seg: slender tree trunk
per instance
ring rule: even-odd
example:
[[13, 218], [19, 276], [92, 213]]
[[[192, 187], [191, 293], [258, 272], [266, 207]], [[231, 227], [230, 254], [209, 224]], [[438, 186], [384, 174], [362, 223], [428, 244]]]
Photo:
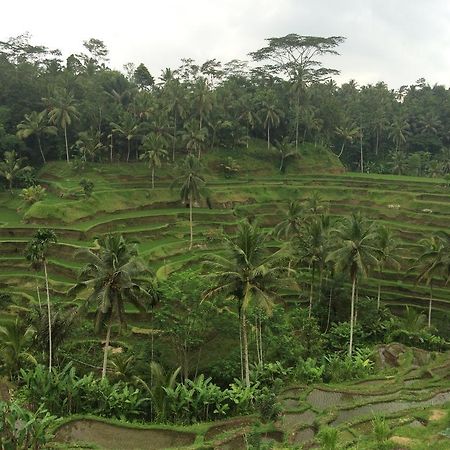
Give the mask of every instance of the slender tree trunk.
[[155, 186], [154, 185], [154, 178], [155, 170], [153, 166], [151, 174], [152, 180], [152, 188], [153, 190]]
[[176, 161], [175, 160], [175, 151], [176, 143], [177, 125], [177, 121], [176, 112], [174, 115], [174, 131], [172, 149], [172, 162]]
[[130, 139], [127, 139], [128, 145], [127, 157], [126, 161], [127, 163], [129, 162], [130, 152], [131, 150]]
[[247, 123], [246, 130], [246, 147], [248, 150], [249, 146], [249, 127]]
[[296, 121], [296, 125], [295, 140], [295, 145], [296, 151], [298, 150], [299, 126], [299, 119], [297, 115]]
[[190, 231], [190, 243], [189, 250], [191, 250], [193, 245], [193, 207], [192, 196], [190, 196], [189, 203], [189, 211]]
[[267, 126], [267, 147], [269, 151], [270, 149], [270, 124], [268, 121]]
[[376, 132], [376, 143], [375, 152], [376, 156], [378, 156], [379, 146], [379, 130], [377, 127]]
[[101, 377], [103, 380], [106, 376], [107, 367], [108, 355], [110, 340], [111, 331], [112, 323], [112, 314], [109, 319], [107, 327], [107, 331], [104, 349], [103, 363], [102, 370], [102, 377]]
[[350, 336], [349, 345], [348, 356], [350, 357], [352, 356], [353, 344], [353, 339], [354, 317], [355, 301], [356, 281], [356, 276], [353, 276], [352, 285], [351, 307], [350, 318]]
[[432, 307], [433, 295], [433, 288], [431, 283], [430, 286], [430, 297], [429, 301], [428, 318], [428, 326], [430, 329], [431, 325]]
[[47, 264], [45, 260], [43, 262], [44, 267], [45, 281], [46, 285], [47, 305], [48, 322], [49, 344], [49, 372], [51, 372], [52, 368], [52, 347], [53, 349], [52, 340], [52, 335], [51, 312], [50, 300], [49, 287], [47, 268]]
[[111, 137], [110, 152], [110, 161], [112, 164], [113, 160], [113, 133], [111, 133]]
[[338, 156], [339, 159], [342, 155], [345, 147], [345, 140], [342, 144], [340, 152]]
[[362, 128], [361, 126], [360, 141], [360, 163], [361, 173], [365, 172], [364, 171], [364, 163], [363, 146], [363, 139]]
[[312, 269], [312, 276], [310, 290], [309, 310], [309, 316], [307, 317], [311, 318], [312, 313], [313, 295], [314, 288], [315, 270], [315, 265], [313, 262]]
[[39, 148], [44, 165], [46, 162], [46, 158], [45, 158], [41, 144], [40, 136], [38, 135], [37, 134], [37, 139]]
[[281, 174], [283, 167], [284, 161], [284, 157], [282, 153], [281, 155], [280, 164], [279, 171]]
[[259, 341], [260, 355], [261, 366], [264, 364], [263, 359], [264, 355], [263, 354], [263, 350], [262, 331], [262, 325], [261, 316], [259, 316]]
[[331, 313], [331, 308], [333, 291], [333, 287], [331, 285], [330, 289], [329, 298], [328, 308], [327, 323], [325, 333], [328, 331], [330, 323]]
[[241, 308], [239, 311], [239, 322], [240, 320], [239, 329], [239, 335], [240, 353], [241, 373], [241, 380], [243, 383], [244, 379], [244, 372], [243, 353], [242, 333], [242, 327]]
[[242, 311], [241, 314], [242, 339], [243, 343], [243, 350], [244, 370], [244, 374], [246, 388], [250, 386], [250, 377], [249, 362], [248, 345], [248, 341], [246, 323], [246, 316], [244, 311]]
[[37, 279], [36, 280], [36, 286], [37, 296], [39, 308], [40, 311], [42, 311], [42, 307], [40, 294], [39, 287]]
[[259, 344], [259, 338], [258, 317], [256, 313], [255, 316], [255, 338], [256, 350], [257, 354], [258, 364], [261, 365], [260, 351]]
[[69, 152], [68, 143], [67, 132], [67, 128], [68, 127], [64, 126], [64, 135], [65, 139], [66, 155], [67, 163], [69, 163]]

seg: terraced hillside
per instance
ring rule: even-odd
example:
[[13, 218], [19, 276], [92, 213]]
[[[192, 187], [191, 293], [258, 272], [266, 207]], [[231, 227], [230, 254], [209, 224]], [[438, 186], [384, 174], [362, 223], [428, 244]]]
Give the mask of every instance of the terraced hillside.
[[[314, 190], [328, 203], [331, 215], [342, 216], [360, 209], [367, 217], [385, 223], [397, 231], [402, 243], [402, 266], [400, 271], [385, 270], [381, 281], [382, 299], [389, 305], [413, 304], [425, 308], [428, 304], [429, 287], [416, 284], [416, 273], [405, 273], [418, 253], [418, 241], [431, 232], [448, 230], [450, 223], [450, 192], [441, 179], [436, 179], [343, 173], [332, 156], [326, 162], [334, 173], [319, 173], [320, 165], [305, 165], [300, 174], [301, 164], [290, 169], [283, 176], [274, 170], [268, 171], [263, 162], [245, 163], [251, 170], [243, 170], [233, 178], [225, 178], [220, 171], [218, 159], [208, 160], [206, 176], [209, 193], [208, 201], [194, 209], [194, 249], [188, 252], [188, 210], [180, 203], [177, 189], [171, 189], [173, 175], [168, 168], [163, 170], [157, 180], [155, 189], [151, 189], [148, 169], [142, 164], [95, 164], [79, 174], [64, 163], [50, 163], [39, 172], [39, 182], [47, 188], [47, 198], [27, 208], [19, 197], [5, 192], [0, 194], [0, 290], [11, 293], [15, 301], [11, 305], [1, 308], [0, 319], [5, 320], [29, 302], [35, 302], [36, 282], [43, 279], [43, 273], [33, 273], [23, 255], [26, 244], [38, 227], [51, 227], [56, 231], [59, 243], [51, 249], [49, 264], [50, 286], [54, 301], [69, 301], [65, 293], [73, 285], [83, 261], [77, 253], [78, 249], [93, 246], [95, 237], [107, 232], [120, 233], [137, 240], [140, 253], [155, 271], [158, 277], [164, 277], [177, 268], [198, 264], [207, 252], [221, 250], [221, 231], [232, 232], [241, 217], [255, 215], [264, 227], [271, 227], [278, 222], [289, 201], [306, 199]], [[440, 280], [434, 280], [434, 307], [438, 316], [450, 312], [450, 289]], [[378, 285], [377, 272], [360, 285], [360, 294], [375, 297]], [[85, 199], [80, 192], [79, 181], [83, 178], [91, 180], [95, 183], [93, 196]], [[285, 292], [285, 300], [298, 299], [299, 292]], [[306, 292], [302, 299], [307, 300]]]

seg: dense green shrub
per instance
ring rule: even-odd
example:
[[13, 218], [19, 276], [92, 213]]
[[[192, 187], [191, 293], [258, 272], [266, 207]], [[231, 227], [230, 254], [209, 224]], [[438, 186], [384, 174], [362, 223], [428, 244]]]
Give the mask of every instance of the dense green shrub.
[[53, 438], [53, 434], [49, 430], [55, 426], [57, 418], [41, 407], [37, 411], [33, 412], [23, 407], [16, 402], [6, 403], [0, 401], [0, 448], [7, 450], [27, 449], [38, 450], [45, 447], [48, 442]]
[[73, 367], [69, 363], [60, 372], [53, 368], [51, 373], [46, 367], [39, 365], [30, 371], [21, 370], [21, 377], [22, 385], [20, 394], [25, 400], [33, 405], [43, 405], [49, 412], [58, 416], [63, 416], [73, 414], [94, 414], [110, 418], [125, 419], [130, 420], [144, 414], [147, 400], [140, 390], [123, 382], [111, 383], [106, 379], [102, 380], [95, 377], [92, 373], [81, 377], [77, 376]]

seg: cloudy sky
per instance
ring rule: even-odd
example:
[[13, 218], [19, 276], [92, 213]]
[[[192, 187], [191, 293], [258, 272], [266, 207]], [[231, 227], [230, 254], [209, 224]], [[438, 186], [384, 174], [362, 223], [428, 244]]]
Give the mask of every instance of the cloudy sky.
[[120, 69], [127, 62], [144, 63], [154, 75], [158, 76], [164, 67], [178, 67], [180, 58], [190, 57], [200, 62], [213, 58], [225, 62], [235, 58], [247, 60], [247, 54], [263, 46], [265, 38], [282, 36], [291, 33], [322, 36], [341, 35], [348, 39], [339, 49], [341, 56], [328, 59], [325, 63], [342, 71], [338, 83], [354, 78], [360, 84], [385, 81], [393, 88], [412, 83], [422, 76], [431, 84], [438, 83], [450, 86], [450, 0], [164, 0], [80, 0], [73, 2], [63, 2], [59, 0], [21, 0], [2, 4], [0, 20], [0, 41], [25, 32], [31, 33], [33, 42], [62, 50], [65, 56], [82, 50], [82, 41], [94, 37], [104, 41], [110, 52], [110, 66]]

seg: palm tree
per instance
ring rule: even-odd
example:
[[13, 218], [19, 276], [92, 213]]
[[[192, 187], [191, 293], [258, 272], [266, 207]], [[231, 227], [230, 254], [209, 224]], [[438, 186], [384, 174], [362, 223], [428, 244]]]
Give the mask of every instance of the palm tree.
[[392, 266], [398, 269], [400, 266], [398, 253], [399, 247], [399, 242], [390, 229], [384, 226], [379, 226], [376, 230], [376, 243], [379, 254], [378, 255], [378, 261], [379, 277], [377, 299], [377, 309], [380, 309], [381, 295], [381, 283], [384, 266]]
[[202, 150], [205, 144], [208, 132], [207, 128], [202, 128], [198, 129], [194, 123], [195, 122], [189, 122], [185, 124], [183, 135], [182, 137], [187, 149], [189, 153], [193, 153], [197, 152], [197, 158], [200, 159]]
[[106, 376], [107, 365], [112, 323], [115, 319], [119, 319], [120, 327], [126, 326], [125, 313], [125, 303], [129, 302], [140, 310], [146, 310], [144, 299], [154, 300], [155, 296], [150, 278], [151, 274], [138, 257], [136, 248], [125, 241], [121, 234], [110, 234], [98, 239], [98, 249], [84, 251], [83, 253], [89, 261], [80, 274], [80, 282], [72, 289], [72, 293], [87, 290], [87, 296], [85, 304], [86, 309], [93, 303], [97, 310], [95, 322], [95, 328], [98, 333], [104, 321], [108, 322], [104, 350], [102, 373], [102, 379]]
[[199, 161], [193, 154], [188, 154], [185, 159], [181, 167], [182, 175], [173, 182], [176, 184], [181, 184], [180, 193], [181, 202], [189, 206], [190, 236], [190, 243], [189, 250], [191, 250], [193, 245], [193, 206], [199, 203], [201, 198], [202, 192], [205, 182], [204, 178], [200, 174], [201, 166]]
[[322, 222], [321, 217], [317, 216], [305, 224], [298, 237], [295, 241], [298, 256], [300, 261], [306, 263], [311, 270], [310, 296], [309, 301], [309, 317], [312, 317], [312, 310], [314, 293], [316, 269], [319, 271], [320, 280], [322, 280], [322, 270], [325, 265], [327, 250], [327, 234]]
[[49, 358], [49, 370], [51, 373], [53, 352], [52, 331], [52, 320], [50, 300], [49, 285], [47, 267], [47, 254], [49, 246], [57, 242], [57, 238], [55, 232], [50, 229], [39, 229], [34, 235], [32, 239], [28, 244], [26, 251], [26, 258], [31, 262], [34, 267], [38, 267], [43, 264], [45, 279], [47, 302], [48, 330]]
[[96, 157], [105, 147], [101, 141], [101, 135], [100, 131], [95, 130], [91, 128], [89, 130], [78, 133], [78, 139], [75, 144], [75, 145], [79, 152], [81, 159], [85, 162], [89, 159], [94, 161]]
[[335, 130], [336, 135], [342, 139], [342, 144], [340, 152], [338, 155], [339, 159], [341, 157], [344, 151], [345, 146], [347, 142], [351, 144], [354, 140], [356, 138], [360, 135], [360, 128], [353, 123], [348, 122], [340, 127], [336, 127]]
[[376, 247], [374, 246], [375, 232], [372, 224], [367, 222], [359, 215], [354, 214], [346, 219], [333, 231], [336, 241], [336, 247], [328, 256], [325, 260], [334, 262], [335, 272], [348, 272], [352, 283], [350, 322], [350, 337], [348, 354], [352, 357], [353, 343], [353, 334], [355, 311], [355, 298], [356, 288], [359, 278], [367, 276], [370, 268], [378, 264]]
[[280, 112], [277, 106], [274, 102], [269, 102], [266, 101], [262, 103], [262, 108], [260, 112], [262, 114], [263, 118], [264, 127], [266, 128], [267, 138], [267, 148], [270, 149], [270, 133], [271, 127], [277, 126], [280, 122]]
[[0, 162], [0, 176], [4, 177], [7, 180], [9, 189], [12, 195], [13, 181], [23, 174], [32, 170], [31, 166], [22, 166], [26, 158], [18, 156], [14, 150], [10, 151], [5, 151], [3, 156], [4, 160]]
[[299, 235], [300, 231], [304, 218], [304, 209], [302, 204], [297, 201], [291, 201], [288, 206], [287, 210], [284, 214], [283, 220], [276, 225], [274, 229], [273, 233], [279, 240], [280, 238], [287, 239], [291, 239]]
[[160, 168], [162, 164], [162, 159], [167, 158], [168, 154], [165, 148], [167, 144], [165, 140], [159, 135], [152, 133], [143, 138], [142, 148], [145, 152], [139, 158], [148, 162], [148, 166], [151, 171], [151, 178], [152, 188], [154, 188], [155, 168]]
[[28, 350], [31, 344], [31, 340], [35, 332], [33, 328], [24, 324], [17, 317], [14, 321], [6, 324], [0, 327], [0, 358], [3, 362], [3, 366], [8, 373], [10, 379], [14, 379], [18, 373], [24, 362], [30, 362], [37, 365], [36, 359]]
[[392, 140], [396, 147], [396, 150], [399, 151], [402, 144], [405, 144], [410, 131], [410, 126], [408, 122], [405, 117], [400, 116], [396, 116], [390, 126], [389, 136]]
[[395, 150], [390, 153], [391, 162], [390, 162], [392, 173], [400, 175], [403, 175], [408, 169], [408, 158], [405, 152], [401, 150]]
[[228, 236], [224, 237], [226, 256], [212, 255], [205, 265], [209, 275], [211, 286], [204, 294], [204, 298], [209, 298], [224, 294], [237, 302], [240, 324], [240, 333], [242, 342], [243, 372], [246, 386], [250, 386], [250, 377], [246, 314], [249, 307], [253, 305], [263, 309], [270, 314], [276, 294], [273, 288], [277, 282], [281, 270], [280, 259], [281, 253], [270, 254], [267, 250], [267, 241], [268, 235], [262, 232], [257, 226], [246, 221], [239, 224], [237, 235], [234, 239]]
[[280, 161], [279, 172], [281, 173], [285, 171], [285, 165], [287, 160], [292, 159], [298, 156], [298, 153], [294, 146], [290, 143], [288, 138], [284, 137], [281, 142], [276, 141], [276, 146], [280, 153]]
[[444, 239], [436, 235], [428, 238], [422, 239], [419, 243], [422, 249], [420, 256], [417, 259], [412, 269], [418, 269], [419, 273], [417, 277], [417, 282], [425, 281], [426, 285], [430, 287], [430, 293], [428, 313], [428, 327], [431, 327], [432, 308], [433, 296], [433, 282], [435, 277], [442, 276], [448, 280], [450, 265], [449, 247], [445, 245], [446, 243]]
[[242, 111], [239, 117], [239, 119], [244, 121], [246, 125], [246, 148], [250, 147], [249, 146], [249, 131], [254, 128], [258, 120], [258, 118], [254, 111], [254, 109], [251, 105], [250, 98], [246, 98], [242, 103], [241, 107]]
[[45, 155], [44, 154], [41, 143], [41, 137], [44, 135], [57, 135], [57, 128], [48, 124], [46, 120], [47, 115], [46, 111], [38, 112], [34, 111], [29, 114], [25, 114], [25, 118], [22, 122], [17, 125], [17, 136], [22, 139], [25, 139], [31, 136], [36, 136], [37, 141], [39, 149], [43, 162], [46, 163]]
[[127, 140], [127, 157], [126, 161], [129, 162], [130, 155], [131, 149], [131, 142], [137, 135], [139, 130], [139, 126], [134, 116], [127, 112], [123, 114], [123, 115], [119, 124], [111, 122], [112, 131], [121, 135]]
[[50, 108], [49, 113], [49, 121], [53, 124], [63, 129], [64, 133], [67, 163], [69, 163], [69, 148], [67, 134], [67, 129], [71, 124], [73, 120], [78, 119], [79, 116], [78, 111], [74, 103], [74, 99], [70, 93], [65, 90], [56, 91], [56, 95], [52, 98], [47, 100]]
[[203, 127], [203, 122], [211, 111], [213, 106], [211, 93], [205, 80], [200, 78], [195, 85], [194, 90], [194, 97], [195, 107], [198, 113], [199, 117], [199, 129], [201, 130]]

